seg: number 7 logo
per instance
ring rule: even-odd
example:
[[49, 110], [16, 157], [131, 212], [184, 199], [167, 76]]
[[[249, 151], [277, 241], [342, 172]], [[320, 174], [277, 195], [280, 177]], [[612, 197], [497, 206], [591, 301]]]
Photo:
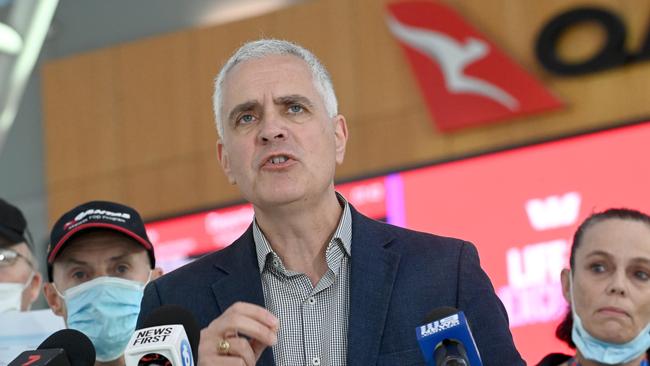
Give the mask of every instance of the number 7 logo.
[[28, 358], [27, 362], [24, 363], [20, 366], [28, 366], [32, 364], [41, 359], [41, 355], [30, 355]]

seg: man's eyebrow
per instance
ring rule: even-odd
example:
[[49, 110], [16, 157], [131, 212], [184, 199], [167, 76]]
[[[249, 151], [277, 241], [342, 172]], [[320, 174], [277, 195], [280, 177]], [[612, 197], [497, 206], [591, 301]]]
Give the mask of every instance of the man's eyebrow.
[[304, 105], [310, 108], [313, 108], [313, 104], [310, 99], [304, 96], [297, 94], [291, 94], [293, 95], [282, 96], [274, 99], [274, 104], [279, 105], [284, 105], [294, 103], [299, 103]]
[[250, 100], [239, 104], [234, 107], [228, 115], [228, 121], [232, 121], [234, 119], [236, 115], [243, 111], [249, 111], [253, 109], [258, 106], [260, 106], [258, 102], [254, 100]]
[[650, 265], [650, 259], [643, 257], [634, 257], [636, 258], [632, 258], [631, 262], [636, 263], [641, 263], [646, 265]]
[[[73, 265], [77, 265], [86, 266], [90, 265], [89, 263], [78, 259], [72, 258], [61, 258], [59, 262], [60, 264], [68, 266]], [[108, 260], [112, 262], [119, 261], [129, 258], [131, 254], [135, 254], [132, 252], [125, 252], [125, 253], [111, 257]]]
[[110, 261], [120, 261], [128, 258], [133, 254], [135, 254], [132, 252], [129, 252], [109, 258]]
[[77, 265], [84, 266], [89, 265], [88, 263], [74, 258], [62, 258], [57, 262], [64, 266]]

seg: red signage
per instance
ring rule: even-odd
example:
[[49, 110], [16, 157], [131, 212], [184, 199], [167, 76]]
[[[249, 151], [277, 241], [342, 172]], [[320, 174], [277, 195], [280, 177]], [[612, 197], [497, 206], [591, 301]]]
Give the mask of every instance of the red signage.
[[411, 65], [412, 70], [435, 125], [441, 130], [446, 131], [500, 121], [513, 117], [537, 113], [561, 107], [562, 103], [539, 82], [451, 8], [441, 3], [432, 1], [407, 1], [388, 5], [387, 26], [402, 47]]
[[638, 125], [532, 146], [402, 173], [406, 224], [410, 228], [470, 240], [478, 247], [482, 266], [491, 278], [496, 291], [508, 311], [512, 333], [519, 351], [530, 364], [535, 364], [547, 353], [570, 350], [554, 337], [555, 328], [568, 308], [561, 291], [560, 270], [567, 268], [571, 239], [578, 224], [591, 213], [613, 207], [628, 207], [650, 212], [650, 170], [644, 168], [643, 158], [650, 155], [650, 123]]

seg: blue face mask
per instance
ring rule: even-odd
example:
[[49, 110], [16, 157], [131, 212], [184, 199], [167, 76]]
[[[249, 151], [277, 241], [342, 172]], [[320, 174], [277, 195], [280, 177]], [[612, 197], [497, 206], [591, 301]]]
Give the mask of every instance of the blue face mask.
[[587, 359], [605, 364], [614, 365], [629, 362], [643, 355], [650, 347], [650, 324], [646, 325], [639, 335], [629, 342], [622, 344], [609, 343], [595, 338], [584, 329], [581, 319], [577, 314], [574, 307], [572, 274], [570, 274], [570, 290], [572, 314], [573, 318], [572, 339], [583, 356]]
[[92, 280], [66, 290], [63, 295], [59, 294], [64, 300], [67, 310], [67, 327], [80, 331], [90, 338], [95, 348], [97, 361], [105, 362], [115, 360], [123, 354], [128, 342], [134, 331], [140, 308], [140, 303], [143, 296], [144, 283], [113, 277], [99, 277]]

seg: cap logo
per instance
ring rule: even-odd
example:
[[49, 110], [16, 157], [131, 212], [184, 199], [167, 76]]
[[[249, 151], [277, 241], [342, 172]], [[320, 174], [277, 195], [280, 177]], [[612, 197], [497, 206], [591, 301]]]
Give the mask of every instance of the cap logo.
[[89, 209], [79, 213], [74, 219], [64, 224], [63, 229], [68, 230], [90, 219], [120, 221], [125, 222], [123, 221], [128, 220], [132, 217], [130, 214], [121, 212], [115, 212], [106, 210], [98, 209]]

